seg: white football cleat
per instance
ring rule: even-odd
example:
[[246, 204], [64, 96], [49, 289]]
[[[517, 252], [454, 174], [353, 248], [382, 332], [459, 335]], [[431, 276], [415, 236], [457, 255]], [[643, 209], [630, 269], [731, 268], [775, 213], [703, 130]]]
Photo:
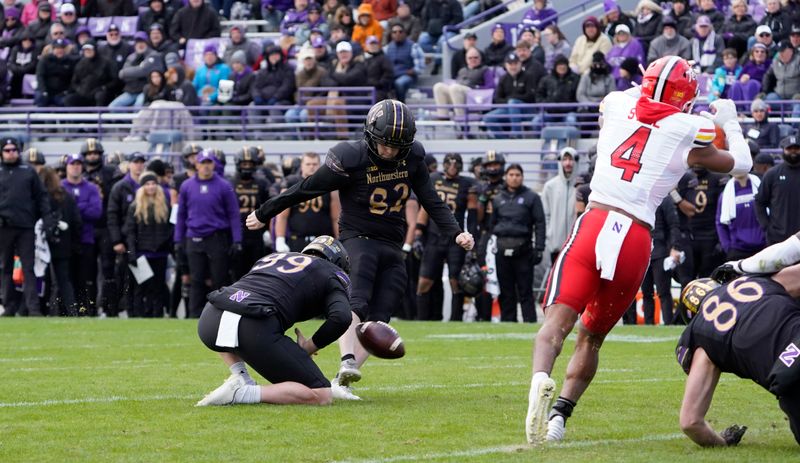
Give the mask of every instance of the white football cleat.
[[351, 383], [358, 382], [362, 376], [355, 359], [349, 359], [341, 362], [340, 370], [337, 375], [338, 379], [338, 384], [344, 387], [348, 387]]
[[247, 383], [241, 375], [236, 374], [229, 376], [223, 384], [213, 391], [208, 394], [195, 405], [197, 406], [222, 405], [229, 405], [234, 403], [234, 397], [236, 392]]
[[555, 396], [556, 386], [554, 381], [550, 378], [546, 378], [532, 384], [529, 394], [529, 405], [526, 420], [526, 436], [529, 443], [535, 445], [543, 443], [546, 439], [548, 431], [548, 417], [553, 400]]
[[565, 426], [565, 421], [563, 416], [556, 414], [549, 420], [548, 424], [546, 440], [549, 442], [558, 442], [563, 440], [566, 431]]
[[353, 393], [351, 387], [347, 386], [339, 385], [339, 378], [334, 378], [331, 382], [331, 388], [332, 398], [336, 400], [346, 400], [357, 401], [362, 399]]

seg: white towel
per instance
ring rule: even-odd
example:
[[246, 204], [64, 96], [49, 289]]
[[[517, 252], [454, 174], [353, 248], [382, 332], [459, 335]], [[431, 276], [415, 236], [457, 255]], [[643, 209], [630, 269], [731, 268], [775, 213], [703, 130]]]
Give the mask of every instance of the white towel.
[[736, 218], [736, 205], [742, 203], [747, 203], [753, 201], [760, 185], [760, 179], [756, 176], [752, 174], [748, 174], [751, 186], [751, 193], [737, 196], [735, 192], [735, 183], [738, 181], [734, 178], [729, 180], [724, 189], [721, 197], [720, 214], [720, 223], [728, 225]]
[[35, 252], [34, 269], [34, 275], [39, 278], [44, 277], [49, 263], [51, 262], [51, 255], [48, 243], [43, 228], [43, 222], [40, 218], [35, 224], [34, 230], [35, 232], [34, 248]]
[[601, 271], [601, 278], [607, 280], [613, 280], [620, 251], [625, 238], [633, 222], [631, 218], [619, 213], [610, 210], [597, 239], [595, 247], [596, 261], [596, 268]]
[[224, 311], [220, 320], [217, 338], [215, 344], [220, 347], [228, 347], [233, 348], [238, 347], [238, 327], [241, 315], [228, 311]]
[[499, 283], [497, 278], [496, 263], [495, 255], [497, 251], [496, 236], [492, 234], [487, 242], [487, 246], [485, 258], [487, 268], [486, 279], [486, 291], [494, 297], [499, 296], [500, 292], [499, 287]]

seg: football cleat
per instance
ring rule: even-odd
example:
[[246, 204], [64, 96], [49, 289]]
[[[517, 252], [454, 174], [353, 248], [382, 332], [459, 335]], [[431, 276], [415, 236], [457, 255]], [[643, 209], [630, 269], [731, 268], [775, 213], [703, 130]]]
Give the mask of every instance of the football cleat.
[[236, 374], [230, 376], [223, 384], [213, 391], [208, 394], [196, 404], [196, 406], [223, 405], [229, 405], [234, 403], [234, 397], [236, 392], [241, 388], [246, 385], [246, 380], [240, 375]]
[[331, 382], [331, 391], [333, 399], [338, 400], [361, 400], [361, 398], [353, 393], [351, 387], [347, 386], [339, 385], [339, 378], [334, 378]]
[[529, 393], [529, 405], [526, 420], [526, 433], [527, 441], [534, 446], [543, 443], [546, 439], [548, 432], [548, 415], [554, 399], [556, 388], [555, 382], [550, 378], [546, 378], [531, 385], [531, 389]]
[[565, 421], [563, 416], [556, 414], [548, 421], [548, 426], [546, 440], [549, 442], [557, 442], [563, 440], [566, 431], [565, 428]]
[[348, 386], [352, 383], [357, 382], [361, 379], [362, 375], [355, 360], [349, 359], [341, 362], [340, 370], [337, 375], [338, 380], [338, 384], [345, 387]]

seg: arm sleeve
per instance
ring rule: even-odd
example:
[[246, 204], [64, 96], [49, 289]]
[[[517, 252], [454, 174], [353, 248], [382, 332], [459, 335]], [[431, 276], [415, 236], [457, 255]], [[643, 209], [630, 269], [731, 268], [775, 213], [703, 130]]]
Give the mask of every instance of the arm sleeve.
[[50, 212], [50, 204], [49, 197], [46, 192], [42, 183], [38, 176], [34, 174], [33, 177], [33, 194], [39, 218], [43, 219], [43, 223], [47, 229], [53, 225]]
[[174, 242], [180, 244], [183, 242], [185, 235], [186, 229], [187, 207], [185, 181], [179, 193], [177, 219], [174, 232]]
[[443, 236], [447, 236], [452, 241], [456, 236], [462, 232], [452, 212], [437, 194], [431, 182], [428, 170], [424, 163], [420, 162], [417, 171], [413, 173], [412, 184], [412, 188], [417, 196], [420, 203], [439, 228]]
[[90, 207], [86, 209], [85, 217], [90, 220], [98, 220], [102, 215], [102, 200], [99, 193], [99, 187], [93, 184], [90, 184], [90, 188], [86, 190], [91, 191], [90, 196], [89, 205]]
[[125, 220], [125, 218], [119, 218], [119, 201], [117, 200], [119, 188], [112, 188], [107, 208], [107, 226], [112, 245], [115, 245], [123, 242], [122, 235], [120, 228], [120, 222]]
[[128, 213], [123, 228], [126, 238], [126, 246], [129, 253], [136, 254], [136, 243], [137, 239], [136, 232], [135, 204], [131, 204], [129, 208]]
[[767, 172], [764, 177], [756, 195], [755, 200], [756, 215], [761, 226], [765, 231], [769, 228], [770, 218], [768, 211], [771, 197], [771, 183], [774, 176]]
[[535, 249], [541, 252], [544, 251], [546, 242], [546, 222], [541, 199], [538, 195], [534, 195], [532, 207], [532, 211], [534, 223]]
[[[346, 185], [349, 177], [344, 172], [340, 173], [335, 172], [328, 166], [329, 162], [326, 158], [326, 164], [321, 167], [313, 176], [308, 177], [297, 183], [279, 195], [269, 200], [256, 210], [256, 216], [261, 223], [268, 223], [270, 219], [286, 209], [302, 202], [316, 197], [331, 191], [339, 189]], [[328, 157], [332, 154], [329, 152]]]
[[242, 229], [243, 225], [240, 218], [238, 198], [232, 188], [227, 182], [223, 180], [226, 186], [225, 193], [225, 204], [231, 231], [232, 239], [234, 243], [241, 243], [242, 239]]
[[677, 248], [680, 237], [679, 219], [676, 205], [674, 204], [672, 200], [668, 198], [667, 200], [662, 202], [664, 210], [664, 214], [666, 225], [666, 231], [668, 234], [667, 244], [672, 248]]
[[342, 284], [337, 277], [331, 277], [328, 281], [328, 291], [325, 303], [325, 320], [318, 330], [310, 337], [319, 350], [336, 341], [347, 330], [351, 323], [352, 319], [351, 307], [348, 298], [346, 289], [342, 287]]

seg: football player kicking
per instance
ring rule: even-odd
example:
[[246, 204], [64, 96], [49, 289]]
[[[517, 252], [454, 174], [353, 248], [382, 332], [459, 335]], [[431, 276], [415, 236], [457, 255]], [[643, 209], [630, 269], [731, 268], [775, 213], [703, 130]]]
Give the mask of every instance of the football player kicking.
[[397, 304], [402, 304], [407, 278], [402, 247], [406, 234], [405, 204], [413, 190], [421, 204], [439, 228], [441, 234], [469, 251], [474, 243], [472, 235], [461, 230], [448, 206], [439, 198], [431, 183], [423, 146], [414, 139], [416, 130], [413, 116], [407, 105], [395, 100], [382, 100], [368, 111], [363, 140], [339, 143], [328, 151], [324, 164], [316, 172], [265, 203], [247, 218], [246, 224], [249, 229], [260, 229], [274, 216], [288, 207], [338, 189], [342, 208], [339, 224], [339, 237], [352, 258], [352, 290], [350, 299], [354, 314], [352, 324], [339, 342], [342, 358], [340, 370], [332, 382], [333, 398], [359, 400], [349, 386], [362, 378], [360, 368], [369, 355], [358, 342], [354, 325], [366, 320], [388, 322]]
[[695, 280], [685, 288], [681, 300], [688, 310], [696, 313], [680, 338], [676, 350], [677, 360], [688, 375], [680, 415], [680, 427], [691, 440], [701, 446], [721, 446], [738, 444], [747, 428], [734, 425], [717, 435], [705, 418], [721, 373], [733, 373], [742, 378], [750, 379], [776, 396], [780, 407], [787, 416], [796, 441], [800, 444], [800, 320], [800, 264], [783, 269], [771, 277], [746, 276], [736, 279], [722, 286], [710, 279]]
[[[717, 172], [744, 174], [751, 169], [752, 161], [738, 121], [735, 105], [729, 100], [718, 100], [710, 105], [715, 114], [704, 113], [705, 117], [690, 114], [699, 89], [696, 77], [689, 63], [680, 57], [668, 56], [653, 62], [645, 72], [640, 91], [613, 92], [606, 96], [600, 107], [601, 130], [599, 134], [596, 165], [586, 212], [578, 218], [550, 272], [545, 298], [545, 320], [536, 337], [533, 355], [533, 370], [526, 421], [526, 437], [531, 444], [563, 440], [567, 420], [597, 371], [599, 351], [606, 336], [634, 299], [649, 263], [651, 246], [650, 231], [653, 225], [656, 208], [675, 186], [690, 166], [699, 165]], [[556, 385], [550, 375], [565, 339], [577, 322], [581, 318], [574, 354], [568, 364], [563, 388], [554, 405]], [[721, 151], [714, 147], [715, 123], [724, 129], [730, 152]]]
[[751, 274], [749, 275], [770, 274], [800, 262], [800, 231], [796, 234], [791, 236], [784, 241], [770, 246], [750, 257], [736, 261], [728, 262], [718, 267], [711, 273], [711, 278], [721, 283], [725, 283], [742, 275]]
[[[298, 253], [274, 253], [259, 259], [247, 274], [232, 285], [210, 293], [198, 324], [198, 336], [208, 348], [219, 353], [232, 374], [222, 385], [198, 402], [196, 406], [261, 403], [326, 405], [332, 402], [331, 384], [310, 357], [317, 351], [338, 339], [349, 327], [352, 318], [349, 300], [349, 257], [342, 244], [330, 236], [319, 236]], [[283, 333], [297, 322], [309, 320], [322, 315], [326, 319], [311, 338], [306, 339], [296, 327], [297, 343]], [[250, 376], [245, 363], [273, 384], [258, 386]]]

